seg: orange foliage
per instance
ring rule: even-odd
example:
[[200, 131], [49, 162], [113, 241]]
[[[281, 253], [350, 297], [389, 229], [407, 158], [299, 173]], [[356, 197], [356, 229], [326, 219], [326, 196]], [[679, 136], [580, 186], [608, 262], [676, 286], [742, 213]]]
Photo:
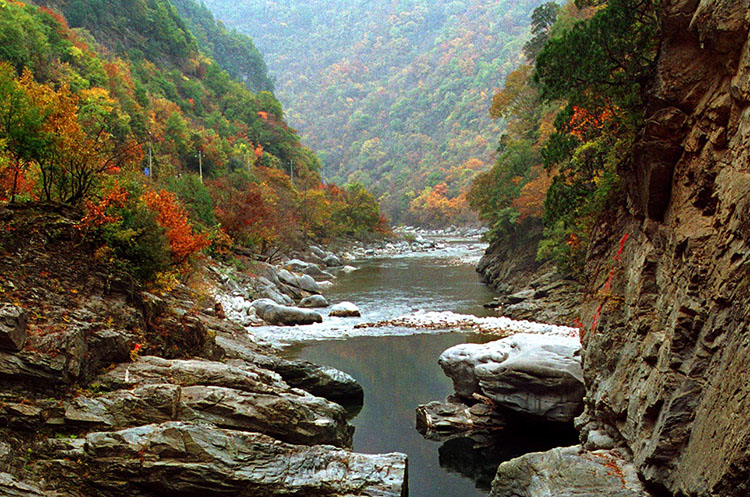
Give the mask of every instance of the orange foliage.
[[601, 112], [597, 114], [578, 106], [573, 106], [574, 113], [568, 124], [570, 129], [570, 133], [577, 138], [583, 140], [593, 131], [599, 130], [614, 117], [613, 111], [609, 109], [605, 109]]
[[547, 192], [552, 183], [552, 176], [544, 172], [540, 166], [536, 166], [531, 169], [534, 178], [523, 186], [518, 197], [513, 200], [512, 207], [516, 208], [520, 214], [519, 222], [527, 218], [542, 218], [544, 214], [544, 204]]
[[158, 191], [148, 191], [140, 197], [146, 204], [157, 215], [156, 222], [166, 230], [166, 234], [174, 260], [178, 264], [186, 261], [189, 256], [207, 247], [209, 243], [207, 237], [193, 233], [192, 227], [184, 210], [179, 204], [175, 195], [165, 190]]

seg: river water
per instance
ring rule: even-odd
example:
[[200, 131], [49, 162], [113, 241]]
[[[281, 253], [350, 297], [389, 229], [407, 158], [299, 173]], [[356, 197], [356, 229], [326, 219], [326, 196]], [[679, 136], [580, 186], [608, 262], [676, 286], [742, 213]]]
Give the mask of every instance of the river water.
[[324, 324], [290, 328], [265, 327], [253, 330], [272, 341], [289, 345], [284, 355], [334, 367], [352, 375], [364, 387], [365, 397], [363, 408], [351, 421], [355, 427], [354, 450], [363, 453], [405, 452], [409, 458], [409, 496], [414, 497], [463, 497], [486, 496], [494, 472], [501, 461], [532, 450], [541, 450], [557, 444], [540, 434], [496, 440], [488, 446], [477, 447], [477, 443], [468, 439], [456, 439], [446, 442], [427, 441], [415, 430], [415, 409], [420, 404], [443, 399], [452, 393], [451, 383], [437, 364], [437, 359], [444, 350], [459, 343], [487, 341], [492, 338], [469, 333], [442, 333], [388, 326], [354, 329], [354, 325], [363, 322], [378, 322], [420, 311], [449, 311], [480, 316], [493, 315], [482, 306], [494, 296], [479, 280], [474, 268], [484, 249], [475, 239], [441, 239], [442, 248], [429, 253], [421, 253], [358, 261], [356, 271], [341, 275], [326, 293], [332, 303], [345, 300], [355, 303], [363, 313], [361, 318], [326, 318]]

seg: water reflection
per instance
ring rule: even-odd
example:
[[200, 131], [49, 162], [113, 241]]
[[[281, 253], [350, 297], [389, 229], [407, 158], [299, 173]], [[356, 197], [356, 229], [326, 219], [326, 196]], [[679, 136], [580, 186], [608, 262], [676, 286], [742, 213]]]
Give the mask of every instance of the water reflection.
[[471, 437], [459, 437], [444, 442], [439, 449], [439, 464], [444, 469], [470, 478], [476, 482], [477, 488], [488, 491], [493, 478], [500, 463], [530, 452], [545, 451], [555, 447], [574, 445], [578, 440], [577, 432], [571, 426], [565, 429], [529, 425], [512, 427], [490, 434], [476, 434]]

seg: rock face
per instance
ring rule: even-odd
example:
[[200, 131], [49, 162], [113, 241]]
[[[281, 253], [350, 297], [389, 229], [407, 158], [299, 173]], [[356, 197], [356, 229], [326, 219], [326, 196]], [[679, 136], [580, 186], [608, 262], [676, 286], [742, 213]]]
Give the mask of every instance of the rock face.
[[27, 330], [26, 331], [27, 319], [26, 313], [22, 308], [8, 304], [0, 304], [0, 350], [18, 351], [22, 349], [26, 340]]
[[92, 432], [83, 439], [49, 439], [41, 449], [52, 474], [66, 479], [74, 486], [87, 491], [86, 495], [144, 497], [194, 495], [216, 496], [239, 495], [250, 497], [281, 495], [336, 497], [352, 496], [393, 497], [405, 496], [406, 459], [402, 454], [364, 455], [324, 446], [309, 447], [285, 444], [262, 434], [217, 429], [204, 425], [175, 422], [147, 425], [115, 432]]
[[626, 456], [617, 451], [583, 452], [580, 446], [553, 449], [547, 452], [531, 453], [500, 464], [492, 486], [490, 497], [596, 497], [604, 496], [623, 497], [648, 497], [649, 495], [644, 489], [633, 464], [628, 462]]
[[270, 324], [286, 326], [305, 325], [322, 322], [322, 316], [315, 312], [305, 309], [279, 305], [268, 299], [261, 299], [253, 302], [256, 313], [259, 317]]
[[554, 422], [569, 422], [582, 411], [584, 390], [579, 353], [580, 345], [577, 338], [534, 334], [517, 334], [510, 337], [485, 344], [461, 344], [447, 350], [439, 357], [439, 363], [445, 372], [453, 381], [456, 394], [466, 399], [471, 399], [473, 395], [478, 394], [488, 397], [503, 407], [518, 413], [528, 414]]
[[[591, 296], [604, 289], [620, 239], [629, 234], [611, 286], [611, 296], [602, 308], [599, 326], [584, 337], [584, 374], [587, 388], [586, 417], [592, 423], [606, 426], [631, 452], [644, 479], [662, 495], [718, 496], [750, 496], [750, 342], [750, 86], [750, 11], [747, 0], [680, 0], [664, 4], [662, 15], [663, 32], [655, 76], [650, 88], [645, 128], [637, 142], [633, 166], [622, 172], [628, 184], [628, 197], [618, 215], [594, 232], [587, 264]], [[587, 306], [584, 322], [591, 323], [601, 302], [594, 297]]]

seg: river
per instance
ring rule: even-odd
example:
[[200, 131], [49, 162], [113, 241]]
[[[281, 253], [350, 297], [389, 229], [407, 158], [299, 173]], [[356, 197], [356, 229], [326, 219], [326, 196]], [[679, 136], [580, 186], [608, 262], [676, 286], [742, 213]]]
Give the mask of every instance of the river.
[[265, 327], [255, 330], [261, 336], [290, 345], [284, 353], [288, 356], [334, 367], [351, 374], [364, 387], [365, 397], [363, 408], [351, 421], [355, 428], [354, 451], [366, 453], [403, 452], [409, 456], [409, 496], [414, 497], [485, 497], [498, 462], [531, 450], [541, 450], [558, 444], [542, 436], [498, 440], [482, 448], [469, 439], [456, 439], [446, 442], [427, 441], [415, 430], [415, 408], [420, 404], [443, 399], [452, 393], [451, 383], [437, 364], [437, 359], [444, 350], [459, 343], [485, 341], [491, 338], [470, 333], [442, 333], [389, 326], [355, 329], [354, 325], [364, 322], [378, 322], [420, 311], [448, 311], [479, 316], [493, 315], [482, 306], [495, 295], [480, 282], [474, 268], [485, 247], [475, 240], [454, 238], [438, 239], [442, 248], [428, 253], [419, 253], [357, 261], [357, 270], [340, 276], [326, 293], [331, 302], [351, 301], [360, 308], [363, 317], [350, 319], [328, 318], [320, 325], [290, 328]]

